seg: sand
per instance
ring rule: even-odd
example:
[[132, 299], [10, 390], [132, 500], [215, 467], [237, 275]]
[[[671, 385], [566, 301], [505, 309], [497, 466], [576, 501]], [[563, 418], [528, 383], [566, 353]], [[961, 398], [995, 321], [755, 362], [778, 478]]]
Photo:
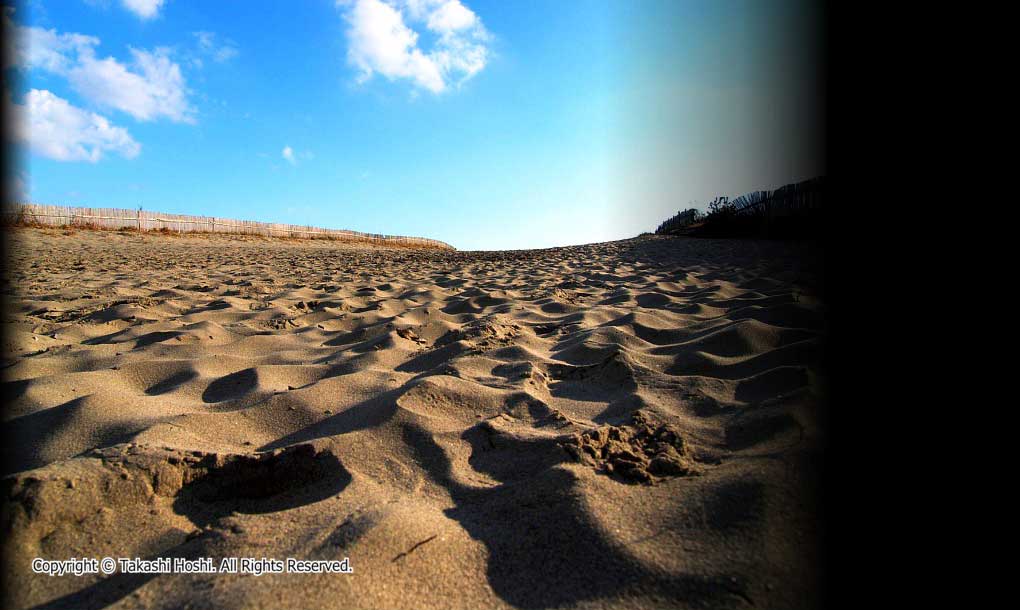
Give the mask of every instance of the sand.
[[[22, 228], [11, 230], [5, 288], [3, 384], [8, 400], [4, 410], [3, 582], [8, 608], [550, 608], [799, 608], [819, 604], [819, 507], [814, 491], [824, 454], [822, 349], [827, 315], [818, 295], [821, 267], [809, 245], [649, 236], [616, 242], [533, 251], [451, 252], [361, 248], [330, 242]], [[49, 575], [32, 573], [32, 559], [105, 558], [254, 558], [348, 560], [352, 573]]]

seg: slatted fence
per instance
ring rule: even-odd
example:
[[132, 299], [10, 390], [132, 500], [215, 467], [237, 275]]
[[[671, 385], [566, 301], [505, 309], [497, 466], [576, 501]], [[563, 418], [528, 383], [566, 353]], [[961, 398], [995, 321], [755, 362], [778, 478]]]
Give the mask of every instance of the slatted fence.
[[772, 191], [753, 191], [730, 201], [720, 197], [715, 201], [723, 204], [719, 209], [702, 216], [697, 210], [691, 209], [680, 212], [662, 223], [655, 232], [659, 234], [698, 234], [707, 228], [717, 230], [726, 227], [723, 233], [730, 232], [739, 225], [743, 232], [757, 226], [758, 232], [770, 233], [773, 223], [789, 226], [800, 224], [802, 230], [818, 217], [823, 210], [827, 193], [827, 180], [824, 176], [787, 185]]
[[142, 231], [169, 231], [177, 233], [193, 233], [198, 232], [255, 235], [271, 237], [318, 238], [389, 245], [397, 245], [455, 250], [452, 246], [441, 241], [427, 238], [385, 235], [346, 230], [229, 219], [215, 217], [169, 214], [144, 210], [59, 206], [28, 203], [17, 203], [0, 211], [0, 220], [5, 224], [27, 224], [57, 226], [74, 226], [104, 229], [118, 229], [127, 228]]
[[820, 177], [797, 183], [786, 185], [773, 191], [757, 191], [743, 195], [731, 202], [737, 215], [760, 216], [770, 218], [796, 215], [817, 210], [822, 206], [825, 193], [825, 177]]

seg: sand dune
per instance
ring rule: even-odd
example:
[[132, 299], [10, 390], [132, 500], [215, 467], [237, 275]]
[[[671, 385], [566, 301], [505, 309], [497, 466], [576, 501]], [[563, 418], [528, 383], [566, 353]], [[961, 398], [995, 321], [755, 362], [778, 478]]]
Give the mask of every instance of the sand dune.
[[[808, 607], [817, 604], [818, 526], [813, 486], [824, 442], [819, 425], [825, 310], [816, 293], [819, 269], [812, 249], [791, 244], [656, 237], [538, 251], [452, 252], [354, 248], [326, 242], [18, 229], [11, 234], [4, 355], [5, 426], [4, 587], [11, 608], [183, 607], [274, 608]], [[31, 573], [32, 558], [106, 557], [349, 557], [354, 574], [45, 576]]]

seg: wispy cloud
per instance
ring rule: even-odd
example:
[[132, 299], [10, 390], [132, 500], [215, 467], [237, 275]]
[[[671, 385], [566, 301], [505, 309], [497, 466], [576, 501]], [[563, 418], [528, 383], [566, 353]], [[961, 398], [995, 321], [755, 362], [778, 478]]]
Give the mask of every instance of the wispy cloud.
[[217, 63], [224, 63], [236, 57], [239, 53], [238, 47], [232, 40], [226, 39], [220, 39], [215, 33], [208, 31], [197, 31], [193, 33], [197, 44], [198, 52], [203, 56], [208, 58]]
[[75, 64], [77, 55], [94, 53], [94, 48], [100, 44], [100, 40], [95, 37], [75, 33], [59, 34], [53, 29], [45, 29], [38, 27], [28, 27], [16, 26], [13, 30], [14, 34], [16, 63], [24, 67], [41, 69], [60, 74], [66, 74]]
[[121, 0], [121, 4], [127, 9], [143, 20], [148, 20], [157, 17], [161, 8], [165, 4], [165, 0]]
[[[298, 151], [294, 149], [289, 145], [285, 145], [281, 152], [281, 157], [292, 165], [297, 165], [300, 160], [310, 160], [315, 158], [315, 155], [310, 151]], [[259, 156], [266, 156], [262, 153], [259, 153]]]
[[123, 111], [139, 120], [146, 121], [162, 117], [178, 122], [194, 122], [194, 110], [187, 101], [188, 91], [179, 65], [172, 60], [170, 49], [163, 47], [148, 50], [129, 48], [132, 62], [125, 64], [111, 57], [97, 58], [95, 49], [100, 43], [99, 38], [73, 33], [62, 33], [37, 27], [20, 27], [17, 32], [16, 51], [20, 64], [26, 67], [42, 69], [65, 77], [77, 93], [101, 107]]
[[141, 147], [131, 136], [125, 128], [113, 125], [104, 117], [77, 107], [47, 90], [31, 89], [26, 96], [26, 103], [22, 105], [8, 102], [13, 119], [15, 140], [27, 144], [31, 150], [42, 156], [59, 161], [87, 161], [95, 163], [100, 160], [105, 152], [113, 152], [130, 159], [138, 156]]
[[282, 150], [282, 157], [286, 160], [292, 165], [296, 165], [297, 161], [295, 157], [293, 149], [289, 146], [285, 146]]
[[102, 106], [123, 111], [142, 121], [163, 117], [179, 122], [194, 122], [193, 111], [187, 100], [187, 89], [179, 66], [169, 58], [169, 49], [157, 48], [152, 51], [131, 48], [132, 61], [130, 65], [125, 65], [110, 57], [98, 60], [90, 54], [80, 57], [80, 63], [69, 72], [68, 79], [77, 92]]
[[[487, 45], [492, 38], [479, 17], [459, 0], [338, 0], [337, 4], [341, 9], [347, 23], [348, 63], [359, 71], [358, 82], [365, 82], [378, 73], [390, 80], [409, 79], [415, 86], [438, 94], [471, 78], [485, 67], [489, 53]], [[435, 36], [435, 42], [427, 52], [419, 47], [419, 32], [410, 26], [427, 29]]]
[[[161, 8], [166, 4], [166, 0], [119, 0], [119, 4], [125, 9], [144, 21], [151, 20], [159, 17]], [[85, 4], [101, 10], [109, 10], [112, 0], [84, 0]]]

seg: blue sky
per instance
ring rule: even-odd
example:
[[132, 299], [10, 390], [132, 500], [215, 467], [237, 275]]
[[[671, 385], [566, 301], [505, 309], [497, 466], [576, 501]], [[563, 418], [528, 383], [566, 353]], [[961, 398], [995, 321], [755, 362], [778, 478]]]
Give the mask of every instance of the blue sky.
[[38, 203], [134, 208], [432, 237], [465, 249], [535, 248], [633, 237], [695, 201], [777, 186], [825, 173], [813, 141], [818, 138], [814, 22], [806, 1], [636, 1], [333, 0], [220, 2], [175, 0], [33, 0], [9, 5], [6, 14], [18, 33], [6, 67], [15, 77], [5, 97], [14, 114], [20, 198]]

